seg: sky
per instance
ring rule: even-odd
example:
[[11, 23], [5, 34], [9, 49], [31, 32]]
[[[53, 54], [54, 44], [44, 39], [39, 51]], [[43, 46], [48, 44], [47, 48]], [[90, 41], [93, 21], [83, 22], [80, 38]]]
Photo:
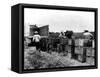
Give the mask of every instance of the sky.
[[73, 30], [75, 32], [83, 32], [85, 30], [94, 31], [94, 12], [78, 11], [61, 10], [57, 10], [45, 9], [39, 9], [29, 8], [25, 8], [24, 11], [24, 19], [25, 31], [26, 33], [29, 32], [29, 25], [36, 24], [37, 24], [38, 28], [39, 27], [46, 25], [49, 25], [49, 31], [52, 32], [59, 32], [69, 30]]

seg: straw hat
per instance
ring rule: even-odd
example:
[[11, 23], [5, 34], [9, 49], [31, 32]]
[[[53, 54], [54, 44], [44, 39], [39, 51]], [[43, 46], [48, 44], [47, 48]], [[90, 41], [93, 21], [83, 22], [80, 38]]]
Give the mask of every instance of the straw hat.
[[36, 33], [38, 33], [38, 31], [33, 32]]

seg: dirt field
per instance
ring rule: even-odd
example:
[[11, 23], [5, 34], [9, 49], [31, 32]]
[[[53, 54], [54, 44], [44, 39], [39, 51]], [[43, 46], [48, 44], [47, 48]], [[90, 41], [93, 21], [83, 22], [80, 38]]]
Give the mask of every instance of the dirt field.
[[35, 50], [37, 49], [34, 47], [29, 47], [23, 51], [25, 52], [24, 55], [24, 69], [35, 69], [46, 68], [50, 68], [63, 67], [78, 66], [86, 66], [93, 65], [93, 62], [92, 64], [87, 62], [83, 63], [79, 62], [78, 60], [72, 59], [71, 58], [71, 54], [69, 53], [63, 53], [53, 52], [49, 53], [41, 51], [40, 52]]

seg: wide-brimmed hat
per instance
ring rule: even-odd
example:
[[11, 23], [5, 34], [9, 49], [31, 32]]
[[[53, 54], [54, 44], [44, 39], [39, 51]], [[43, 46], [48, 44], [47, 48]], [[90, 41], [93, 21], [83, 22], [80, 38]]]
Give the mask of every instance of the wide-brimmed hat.
[[33, 32], [36, 33], [38, 33], [38, 31]]

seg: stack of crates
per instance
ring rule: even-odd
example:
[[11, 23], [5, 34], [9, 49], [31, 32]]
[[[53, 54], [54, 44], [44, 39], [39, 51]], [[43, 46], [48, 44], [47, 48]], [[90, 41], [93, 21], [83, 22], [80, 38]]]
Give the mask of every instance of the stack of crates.
[[[84, 54], [83, 56], [84, 52], [86, 52], [86, 57], [85, 55], [86, 61], [86, 63], [91, 64], [91, 65], [94, 64], [94, 52], [95, 52], [93, 47], [94, 47], [92, 44], [92, 47], [84, 47], [84, 39], [77, 39], [76, 41], [75, 39], [75, 43], [77, 46], [75, 48], [75, 52], [78, 56], [78, 60], [81, 62], [83, 62], [84, 58], [83, 60], [84, 56]], [[94, 44], [94, 40], [93, 39], [92, 43], [93, 45]]]

